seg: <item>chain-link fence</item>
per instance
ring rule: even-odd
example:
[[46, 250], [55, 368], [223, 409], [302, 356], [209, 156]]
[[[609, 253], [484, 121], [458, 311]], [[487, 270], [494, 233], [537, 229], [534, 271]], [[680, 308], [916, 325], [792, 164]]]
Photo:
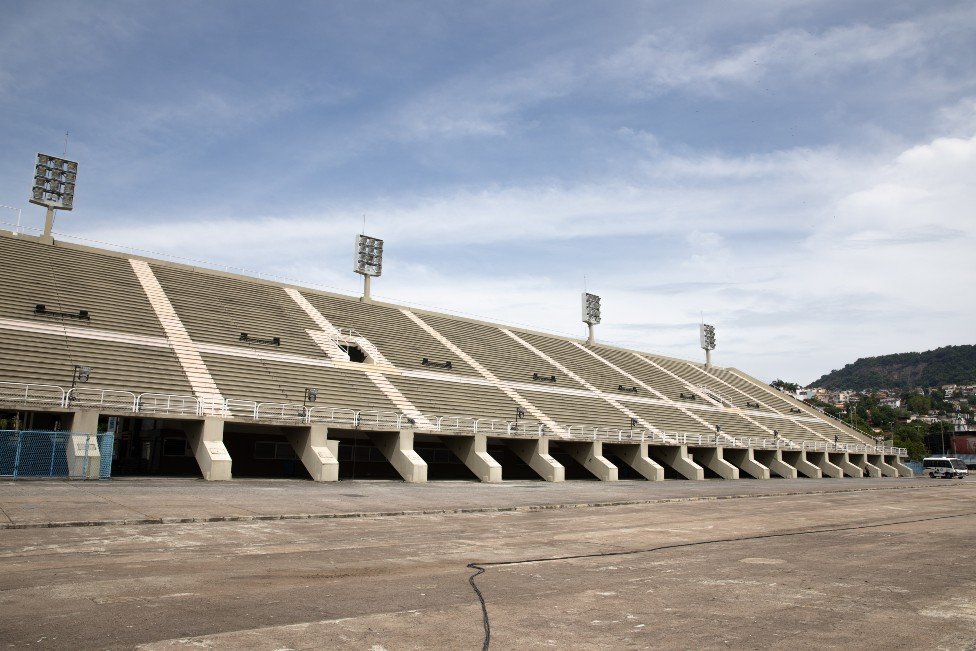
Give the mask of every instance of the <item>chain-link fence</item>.
[[113, 433], [93, 434], [83, 434], [59, 431], [36, 431], [0, 430], [0, 476], [16, 479], [29, 478], [109, 479], [111, 475], [114, 439]]

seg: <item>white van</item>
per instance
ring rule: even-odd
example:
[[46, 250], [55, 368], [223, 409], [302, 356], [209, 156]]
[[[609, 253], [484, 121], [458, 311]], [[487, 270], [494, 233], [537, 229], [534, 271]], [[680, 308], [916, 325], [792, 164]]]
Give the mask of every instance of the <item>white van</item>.
[[962, 478], [968, 476], [969, 472], [966, 465], [962, 460], [952, 457], [928, 457], [923, 460], [923, 472], [934, 478]]

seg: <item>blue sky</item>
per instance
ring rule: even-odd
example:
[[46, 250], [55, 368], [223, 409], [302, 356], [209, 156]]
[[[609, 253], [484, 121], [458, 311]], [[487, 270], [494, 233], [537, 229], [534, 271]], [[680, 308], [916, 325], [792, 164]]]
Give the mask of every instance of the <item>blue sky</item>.
[[[0, 203], [22, 209], [25, 226], [41, 227], [44, 211], [27, 203], [34, 154], [60, 153], [69, 130], [68, 156], [80, 162], [75, 211], [59, 215], [55, 230], [65, 239], [97, 240], [356, 294], [361, 280], [350, 271], [352, 242], [365, 214], [368, 233], [386, 239], [384, 275], [373, 283], [378, 298], [582, 337], [578, 296], [584, 285], [604, 298], [600, 340], [697, 360], [697, 323], [702, 316], [717, 327], [716, 363], [745, 369], [767, 380], [778, 377], [805, 382], [862, 356], [971, 343], [976, 313], [971, 289], [976, 273], [976, 8], [971, 2], [531, 2], [29, 2], [0, 0]], [[0, 220], [13, 221], [16, 212], [0, 209]]]

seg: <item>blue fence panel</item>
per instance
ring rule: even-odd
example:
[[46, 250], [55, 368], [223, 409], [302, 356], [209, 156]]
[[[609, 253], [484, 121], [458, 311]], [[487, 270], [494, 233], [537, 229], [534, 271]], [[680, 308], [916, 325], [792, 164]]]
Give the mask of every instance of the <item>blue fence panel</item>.
[[[0, 435], [0, 476], [14, 478], [36, 477], [88, 479], [110, 479], [114, 439], [114, 434], [76, 434], [60, 431], [29, 431], [1, 430]], [[98, 457], [93, 454], [97, 449]]]

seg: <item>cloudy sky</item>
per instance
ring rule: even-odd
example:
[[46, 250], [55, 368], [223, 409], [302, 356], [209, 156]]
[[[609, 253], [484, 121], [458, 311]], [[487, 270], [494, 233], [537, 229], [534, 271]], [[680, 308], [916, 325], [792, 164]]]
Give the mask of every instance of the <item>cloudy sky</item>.
[[[355, 295], [362, 281], [351, 272], [352, 238], [363, 228], [386, 241], [384, 273], [373, 285], [376, 298], [582, 337], [578, 299], [584, 286], [603, 297], [602, 341], [698, 360], [697, 324], [702, 317], [717, 327], [716, 363], [745, 369], [767, 380], [779, 377], [806, 383], [859, 357], [975, 342], [976, 212], [976, 6], [970, 1], [533, 2], [77, 2], [0, 1], [0, 203], [23, 209], [24, 226], [41, 227], [44, 210], [27, 203], [34, 154], [61, 153], [69, 130], [68, 156], [80, 164], [76, 209], [57, 218], [58, 233], [293, 281]], [[0, 220], [13, 222], [17, 212], [3, 209]]]

